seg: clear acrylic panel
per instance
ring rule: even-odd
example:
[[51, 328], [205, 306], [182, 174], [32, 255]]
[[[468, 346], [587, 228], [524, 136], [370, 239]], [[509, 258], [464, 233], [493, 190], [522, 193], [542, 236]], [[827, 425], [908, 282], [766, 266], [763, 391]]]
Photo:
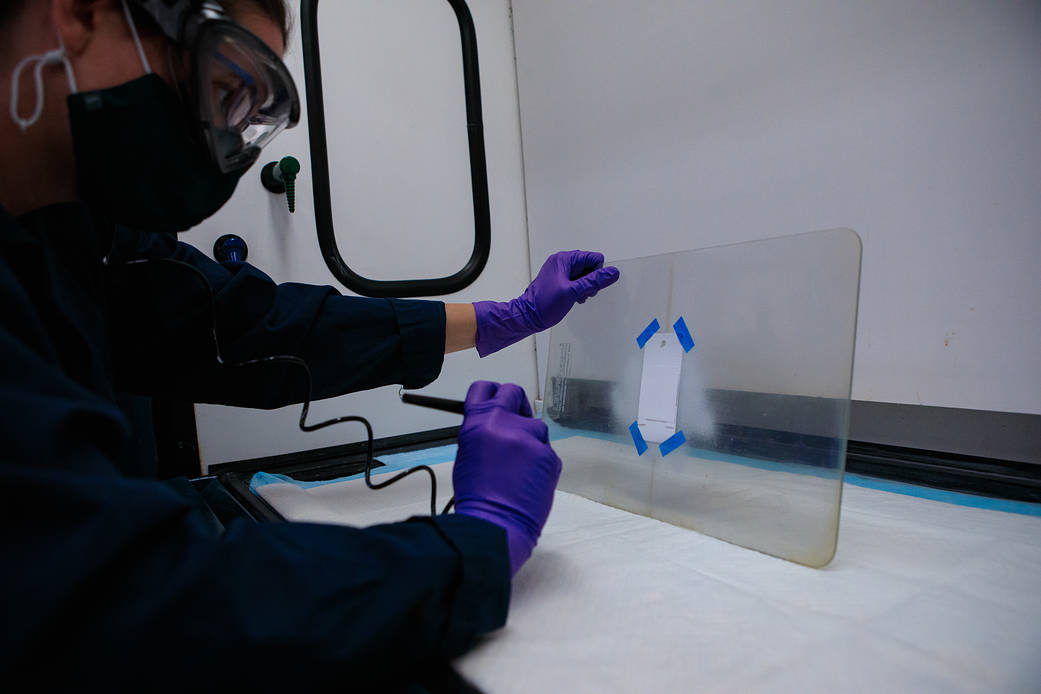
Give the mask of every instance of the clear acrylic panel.
[[559, 488], [616, 507], [692, 529], [749, 548], [817, 568], [830, 562], [836, 547], [847, 435], [861, 257], [860, 239], [852, 230], [840, 229], [615, 262], [622, 274], [618, 284], [577, 308], [552, 331], [543, 416], [564, 466]]

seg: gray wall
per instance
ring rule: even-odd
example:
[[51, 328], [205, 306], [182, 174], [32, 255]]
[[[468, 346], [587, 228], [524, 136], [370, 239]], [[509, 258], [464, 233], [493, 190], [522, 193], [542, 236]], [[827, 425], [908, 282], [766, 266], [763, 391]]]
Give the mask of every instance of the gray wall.
[[[851, 227], [863, 237], [864, 253], [853, 397], [858, 400], [1040, 414], [1041, 401], [1041, 3], [982, 0], [881, 0], [874, 2], [736, 0], [513, 0], [532, 267], [553, 249], [577, 247], [604, 249], [609, 257], [626, 258], [835, 227]], [[539, 342], [540, 369], [545, 370], [546, 342]]]

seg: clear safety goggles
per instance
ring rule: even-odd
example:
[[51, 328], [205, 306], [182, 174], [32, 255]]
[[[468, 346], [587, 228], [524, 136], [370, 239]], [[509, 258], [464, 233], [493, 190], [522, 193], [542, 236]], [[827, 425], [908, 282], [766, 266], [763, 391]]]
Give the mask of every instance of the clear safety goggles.
[[[171, 60], [175, 76], [181, 84], [183, 98], [196, 118], [215, 161], [224, 173], [243, 171], [255, 162], [262, 148], [283, 130], [297, 125], [300, 117], [300, 101], [294, 81], [280, 57], [257, 36], [229, 18], [217, 3], [207, 2], [200, 7], [185, 7], [185, 3], [174, 3], [172, 9], [154, 9], [155, 3], [142, 2], [143, 8], [153, 16], [176, 45], [171, 48]], [[172, 21], [169, 14], [184, 6], [181, 16]]]
[[293, 127], [299, 122], [300, 112], [299, 98], [293, 80], [281, 59], [253, 34], [232, 22], [210, 22], [210, 31], [204, 23], [192, 46], [192, 62], [189, 95], [194, 101], [204, 134], [216, 161], [224, 172], [242, 170], [251, 165], [257, 158], [261, 149], [284, 129]]

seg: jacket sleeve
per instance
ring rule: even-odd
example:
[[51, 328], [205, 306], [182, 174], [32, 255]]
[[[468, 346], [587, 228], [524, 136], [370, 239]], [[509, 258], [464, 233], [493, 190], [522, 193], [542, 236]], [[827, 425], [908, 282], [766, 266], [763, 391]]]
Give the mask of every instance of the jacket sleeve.
[[6, 446], [0, 465], [0, 507], [5, 569], [0, 575], [3, 627], [0, 631], [0, 675], [29, 674], [42, 690], [83, 684], [138, 691], [261, 687], [265, 690], [312, 691], [335, 685], [354, 690], [396, 682], [431, 661], [455, 655], [472, 644], [478, 635], [504, 624], [510, 589], [505, 534], [494, 525], [459, 515], [361, 529], [290, 523], [251, 524], [242, 521], [222, 529], [199, 503], [160, 482], [121, 477], [110, 461], [126, 437], [127, 423], [114, 403], [68, 379], [40, 340], [27, 340], [12, 325], [32, 326], [27, 307], [7, 306], [25, 316], [0, 322], [0, 383], [0, 435]]
[[304, 360], [310, 372], [314, 400], [395, 383], [416, 389], [433, 381], [440, 372], [444, 357], [445, 313], [443, 302], [343, 297], [331, 287], [294, 283], [276, 284], [256, 267], [243, 263], [219, 264], [189, 245], [177, 242], [172, 236], [118, 230], [106, 271], [116, 386], [125, 391], [194, 401], [272, 409], [305, 399], [307, 373], [289, 360], [259, 361], [267, 357], [290, 356]]

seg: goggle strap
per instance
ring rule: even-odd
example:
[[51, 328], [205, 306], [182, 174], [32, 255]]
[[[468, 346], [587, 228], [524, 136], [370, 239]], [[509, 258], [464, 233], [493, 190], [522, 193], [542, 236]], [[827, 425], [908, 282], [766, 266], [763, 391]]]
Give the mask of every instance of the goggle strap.
[[256, 81], [253, 76], [234, 61], [218, 51], [217, 51], [215, 56], [220, 63], [231, 70], [242, 79], [247, 85], [252, 86], [256, 84]]
[[128, 5], [127, 0], [122, 0], [122, 4], [123, 10], [134, 40], [135, 44], [137, 50], [143, 66], [146, 73], [153, 73], [146, 56], [139, 38], [139, 36]]

